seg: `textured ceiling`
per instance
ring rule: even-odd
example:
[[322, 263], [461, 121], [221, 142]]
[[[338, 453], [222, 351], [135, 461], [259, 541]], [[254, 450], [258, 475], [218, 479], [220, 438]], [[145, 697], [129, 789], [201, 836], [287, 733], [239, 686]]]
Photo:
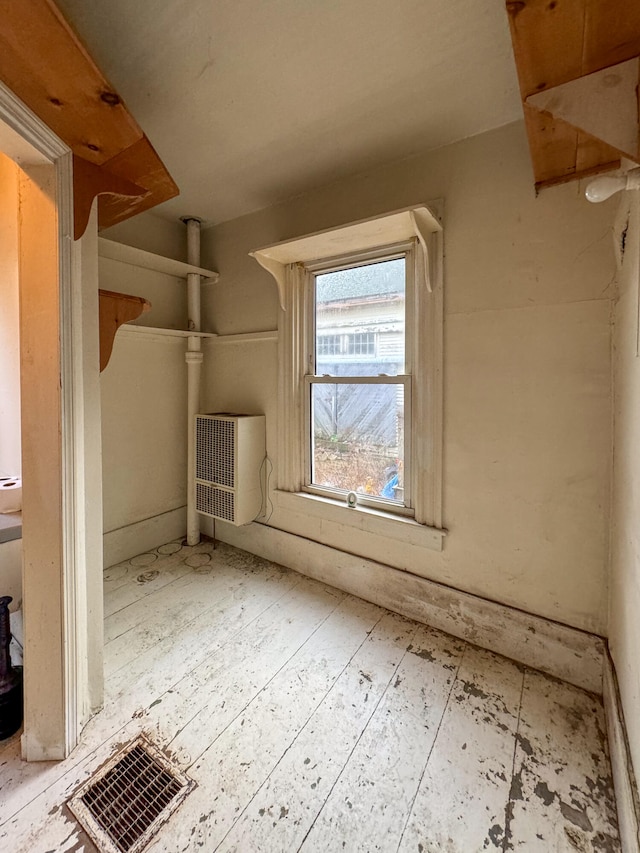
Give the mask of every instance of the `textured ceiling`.
[[173, 219], [188, 213], [212, 222], [225, 221], [365, 169], [465, 138], [522, 117], [504, 0], [187, 0], [108, 0], [56, 0], [62, 10], [133, 113], [180, 187], [181, 196], [156, 208], [157, 214]]

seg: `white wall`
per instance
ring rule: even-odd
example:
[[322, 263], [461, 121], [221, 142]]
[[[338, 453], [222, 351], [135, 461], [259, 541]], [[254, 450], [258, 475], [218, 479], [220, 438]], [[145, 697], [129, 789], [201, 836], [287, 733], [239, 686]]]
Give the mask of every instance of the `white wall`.
[[[101, 378], [104, 537], [106, 566], [185, 534], [186, 529], [186, 390], [185, 339], [154, 336], [134, 337], [124, 326], [116, 335], [111, 359]], [[186, 284], [183, 280], [107, 259], [100, 259], [99, 278], [101, 288], [144, 296], [152, 302], [152, 310], [139, 319], [146, 325], [174, 328], [186, 328]], [[186, 230], [181, 223], [171, 223], [149, 214], [144, 214], [105, 232], [101, 236], [181, 260]]]
[[102, 425], [103, 445], [104, 531], [109, 532], [183, 506], [186, 502], [186, 398], [184, 344], [183, 339], [153, 340], [129, 336], [121, 331], [117, 336], [110, 363], [102, 375]]
[[[449, 531], [443, 553], [353, 529], [345, 509], [345, 524], [286, 511], [272, 492], [274, 508], [269, 525], [580, 628], [604, 634], [607, 626], [607, 574], [611, 423], [609, 287], [614, 271], [610, 235], [611, 205], [588, 205], [576, 183], [553, 188], [535, 197], [524, 128], [518, 123], [315, 191], [278, 206], [208, 229], [203, 236], [203, 263], [219, 270], [222, 279], [204, 298], [204, 321], [220, 334], [275, 329], [278, 318], [275, 282], [246, 253], [267, 244], [440, 197], [445, 203], [445, 313], [444, 522]], [[277, 346], [269, 342], [241, 344], [209, 344], [205, 358], [205, 410], [266, 412], [268, 452], [276, 467]], [[299, 541], [298, 566], [304, 572], [305, 546]]]
[[18, 168], [14, 162], [0, 152], [0, 476], [20, 476], [21, 470], [19, 314], [18, 245]]
[[640, 378], [638, 293], [640, 288], [640, 193], [635, 192], [622, 195], [616, 238], [619, 247], [624, 233], [625, 248], [618, 276], [618, 289], [615, 307], [614, 358], [614, 460], [611, 568], [610, 626], [609, 643], [618, 678], [631, 752], [637, 779], [640, 775], [640, 669], [638, 657], [640, 646], [640, 466]]
[[160, 255], [182, 261], [186, 261], [186, 249], [185, 226], [178, 221], [172, 222], [157, 215], [153, 212], [145, 212], [100, 232], [100, 236], [110, 240], [132, 246]]

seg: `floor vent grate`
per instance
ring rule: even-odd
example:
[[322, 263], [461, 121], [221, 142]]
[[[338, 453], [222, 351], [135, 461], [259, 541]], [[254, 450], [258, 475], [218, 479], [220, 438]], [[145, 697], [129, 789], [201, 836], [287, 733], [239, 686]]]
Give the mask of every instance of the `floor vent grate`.
[[196, 784], [179, 771], [154, 747], [144, 738], [140, 737], [115, 756], [93, 777], [78, 790], [69, 802], [70, 809], [103, 853], [139, 853]]

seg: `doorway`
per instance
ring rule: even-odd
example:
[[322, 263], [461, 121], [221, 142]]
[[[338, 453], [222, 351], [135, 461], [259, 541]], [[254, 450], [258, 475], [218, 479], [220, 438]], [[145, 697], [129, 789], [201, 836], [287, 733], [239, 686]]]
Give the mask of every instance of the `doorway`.
[[72, 154], [5, 86], [0, 86], [0, 150], [15, 172], [16, 252], [19, 297], [20, 377], [20, 421], [23, 522], [22, 529], [22, 596], [24, 604], [24, 732], [20, 743], [25, 760], [61, 760], [73, 749], [84, 721], [102, 702], [102, 607], [101, 578], [101, 501], [92, 502], [93, 493], [101, 490], [100, 470], [97, 287], [97, 235], [95, 212], [85, 238], [73, 243]]

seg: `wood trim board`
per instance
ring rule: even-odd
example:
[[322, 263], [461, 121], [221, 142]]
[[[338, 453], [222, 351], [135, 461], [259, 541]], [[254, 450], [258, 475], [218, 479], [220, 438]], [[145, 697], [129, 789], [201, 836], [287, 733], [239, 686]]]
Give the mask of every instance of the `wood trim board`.
[[0, 30], [0, 78], [19, 99], [71, 149], [76, 159], [74, 174], [75, 202], [75, 239], [84, 233], [93, 198], [99, 195], [98, 221], [101, 228], [113, 225], [177, 195], [178, 188], [147, 138], [120, 96], [99, 69], [77, 35], [52, 0], [30, 0], [26, 3], [1, 0], [2, 26]]
[[535, 179], [537, 189], [620, 167], [620, 153], [610, 145], [546, 111], [539, 111], [525, 101], [528, 97], [625, 61], [640, 55], [640, 5], [621, 0], [505, 0], [519, 81]]

